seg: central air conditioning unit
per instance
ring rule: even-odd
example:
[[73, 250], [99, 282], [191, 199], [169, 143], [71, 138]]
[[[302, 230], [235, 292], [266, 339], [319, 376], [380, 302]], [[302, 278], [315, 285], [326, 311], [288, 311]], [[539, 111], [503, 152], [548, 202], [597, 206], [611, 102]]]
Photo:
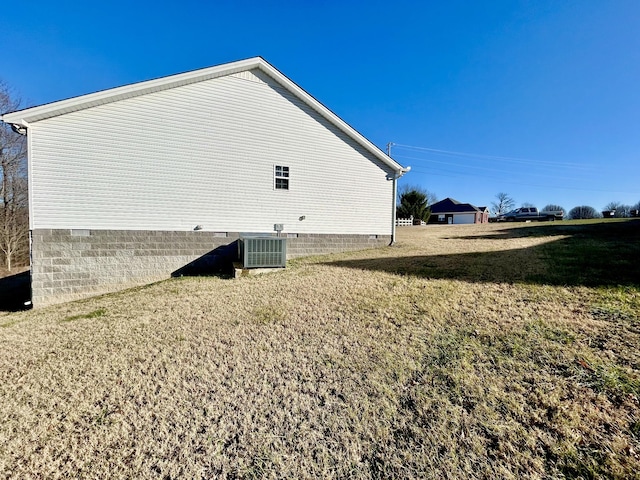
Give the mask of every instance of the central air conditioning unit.
[[286, 238], [275, 237], [271, 236], [241, 236], [238, 243], [239, 247], [239, 255], [243, 263], [243, 268], [267, 268], [286, 267]]

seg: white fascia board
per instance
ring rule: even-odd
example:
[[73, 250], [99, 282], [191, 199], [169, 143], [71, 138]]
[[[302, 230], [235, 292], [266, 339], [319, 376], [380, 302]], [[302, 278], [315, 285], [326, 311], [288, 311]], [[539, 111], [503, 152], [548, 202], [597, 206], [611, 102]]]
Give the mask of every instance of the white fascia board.
[[4, 114], [1, 119], [7, 123], [22, 124], [23, 121], [33, 122], [111, 102], [185, 85], [254, 68], [259, 64], [260, 57], [245, 60], [150, 80], [127, 85], [80, 96]]
[[248, 59], [141, 82], [114, 88], [34, 107], [4, 114], [1, 118], [6, 123], [27, 127], [30, 123], [76, 111], [124, 99], [211, 79], [257, 68], [264, 72], [288, 90], [361, 145], [396, 173], [396, 178], [409, 171], [393, 160], [358, 132], [304, 90], [267, 62], [261, 57], [254, 57]]
[[357, 131], [308, 93], [263, 59], [260, 58], [261, 62], [259, 68], [280, 83], [289, 91], [319, 113], [330, 122], [345, 133], [352, 138], [380, 160], [387, 165], [400, 176], [409, 171], [409, 169], [403, 167], [388, 156]]

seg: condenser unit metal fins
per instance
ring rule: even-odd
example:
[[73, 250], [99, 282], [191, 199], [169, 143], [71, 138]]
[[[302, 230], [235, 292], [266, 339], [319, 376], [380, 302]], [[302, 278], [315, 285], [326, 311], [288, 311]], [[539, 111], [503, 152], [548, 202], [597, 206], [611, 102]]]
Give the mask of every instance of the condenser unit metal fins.
[[272, 237], [263, 236], [259, 237], [246, 236], [239, 239], [240, 255], [242, 259], [244, 268], [273, 268], [286, 266], [286, 238]]

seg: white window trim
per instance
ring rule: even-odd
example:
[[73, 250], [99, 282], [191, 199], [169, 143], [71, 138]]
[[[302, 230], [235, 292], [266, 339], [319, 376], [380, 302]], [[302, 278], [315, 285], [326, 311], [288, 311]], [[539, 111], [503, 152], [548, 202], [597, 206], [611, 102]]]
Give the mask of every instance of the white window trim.
[[[279, 190], [286, 191], [290, 190], [290, 186], [291, 170], [289, 166], [283, 165], [275, 165], [274, 163], [273, 170], [273, 190]], [[287, 180], [287, 188], [277, 188], [276, 184], [278, 179]], [[282, 169], [287, 168], [287, 176], [282, 175], [278, 175], [277, 172], [278, 166]]]

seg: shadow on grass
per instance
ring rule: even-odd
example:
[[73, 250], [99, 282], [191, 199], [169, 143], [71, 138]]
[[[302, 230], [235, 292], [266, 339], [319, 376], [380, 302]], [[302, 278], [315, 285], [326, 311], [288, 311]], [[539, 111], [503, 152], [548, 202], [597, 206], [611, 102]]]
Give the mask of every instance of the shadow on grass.
[[220, 246], [196, 259], [171, 273], [171, 277], [192, 276], [218, 276], [226, 278], [233, 275], [233, 262], [237, 260], [238, 252], [238, 240], [226, 245]]
[[640, 219], [618, 219], [612, 220], [594, 219], [596, 220], [518, 223], [501, 223], [504, 227], [482, 235], [465, 236], [455, 235], [443, 238], [475, 240], [473, 239], [489, 239], [491, 240], [536, 237], [570, 236], [581, 235], [603, 238], [622, 235], [624, 237], [633, 237], [635, 231], [636, 239], [640, 228]]
[[473, 282], [515, 282], [558, 285], [610, 286], [614, 285], [631, 286], [640, 286], [640, 221], [629, 221], [621, 223], [573, 224], [568, 223], [509, 228], [483, 236], [456, 237], [472, 240], [480, 238], [498, 239], [536, 236], [563, 237], [534, 247], [494, 252], [478, 252], [457, 254], [423, 255], [333, 261], [326, 264], [350, 268], [383, 271], [391, 273], [437, 279], [454, 279]]
[[[0, 311], [7, 311], [11, 312], [30, 309], [31, 292], [30, 283], [30, 272], [26, 271], [21, 273], [1, 278], [0, 279]], [[29, 303], [25, 305], [28, 301]]]

